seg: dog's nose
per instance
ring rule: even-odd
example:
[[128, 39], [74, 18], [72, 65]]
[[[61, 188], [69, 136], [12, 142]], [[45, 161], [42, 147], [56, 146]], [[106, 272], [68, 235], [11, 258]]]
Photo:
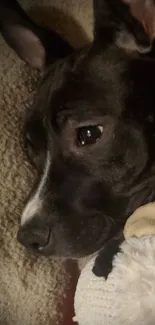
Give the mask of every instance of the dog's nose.
[[49, 227], [40, 228], [34, 227], [28, 227], [24, 226], [20, 228], [17, 234], [17, 240], [24, 246], [29, 249], [37, 251], [41, 250], [43, 248], [48, 245], [49, 240], [50, 236], [50, 231]]

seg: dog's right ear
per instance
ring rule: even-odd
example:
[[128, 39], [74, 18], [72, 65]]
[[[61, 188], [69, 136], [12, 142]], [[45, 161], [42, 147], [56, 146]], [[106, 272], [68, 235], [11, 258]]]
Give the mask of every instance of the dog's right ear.
[[31, 66], [40, 70], [42, 70], [46, 65], [52, 61], [56, 60], [69, 54], [73, 51], [72, 47], [55, 32], [42, 27], [38, 25], [31, 20], [20, 6], [16, 0], [0, 0], [0, 30], [3, 36], [6, 41], [15, 51], [19, 56]]

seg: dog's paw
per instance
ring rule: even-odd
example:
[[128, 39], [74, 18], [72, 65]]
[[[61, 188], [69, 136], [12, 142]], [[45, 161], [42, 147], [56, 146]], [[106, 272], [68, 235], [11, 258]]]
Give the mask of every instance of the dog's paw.
[[152, 41], [155, 36], [155, 4], [154, 0], [113, 0], [94, 0], [95, 27], [95, 37], [100, 40], [104, 41], [106, 35], [108, 32], [108, 42], [110, 40], [116, 43], [118, 47], [122, 48], [130, 53], [135, 52], [139, 52], [140, 54], [144, 54], [150, 52], [152, 48]]

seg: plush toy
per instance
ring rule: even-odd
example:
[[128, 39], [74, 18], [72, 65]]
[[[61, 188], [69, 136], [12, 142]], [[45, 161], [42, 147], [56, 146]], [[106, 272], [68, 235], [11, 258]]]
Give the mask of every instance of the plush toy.
[[122, 243], [119, 237], [110, 241], [99, 254], [88, 262], [82, 271], [78, 282], [75, 297], [75, 316], [74, 320], [80, 325], [155, 325], [155, 203], [151, 203], [136, 210], [126, 223]]

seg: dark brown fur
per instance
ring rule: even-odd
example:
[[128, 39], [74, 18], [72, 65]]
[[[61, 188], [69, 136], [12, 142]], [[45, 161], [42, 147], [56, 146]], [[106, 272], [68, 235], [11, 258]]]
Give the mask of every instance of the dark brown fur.
[[[42, 192], [42, 207], [32, 220], [19, 229], [18, 238], [22, 244], [37, 251], [40, 246], [44, 246], [41, 254], [49, 254], [66, 257], [75, 257], [84, 256], [99, 250], [105, 242], [120, 230], [124, 225], [126, 219], [134, 209], [144, 203], [154, 200], [155, 171], [154, 173], [155, 156], [154, 152], [155, 140], [155, 70], [153, 35], [148, 35], [144, 27], [139, 20], [132, 15], [129, 7], [119, 0], [100, 0], [94, 1], [95, 24], [94, 29], [94, 43], [88, 48], [74, 52], [69, 45], [56, 35], [37, 26], [26, 16], [15, 1], [2, 1], [0, 3], [0, 23], [3, 36], [22, 58], [34, 66], [42, 69], [46, 65], [44, 75], [33, 108], [33, 112], [29, 118], [26, 125], [28, 145], [33, 151], [31, 158], [37, 165], [39, 182], [44, 168], [47, 149], [50, 153], [51, 163], [46, 183]], [[103, 134], [96, 143], [86, 146], [78, 146], [77, 133], [80, 126], [103, 125]], [[30, 38], [25, 39], [25, 30], [29, 30]], [[30, 39], [31, 53], [27, 51]], [[32, 198], [37, 188], [37, 184], [30, 197]]]

